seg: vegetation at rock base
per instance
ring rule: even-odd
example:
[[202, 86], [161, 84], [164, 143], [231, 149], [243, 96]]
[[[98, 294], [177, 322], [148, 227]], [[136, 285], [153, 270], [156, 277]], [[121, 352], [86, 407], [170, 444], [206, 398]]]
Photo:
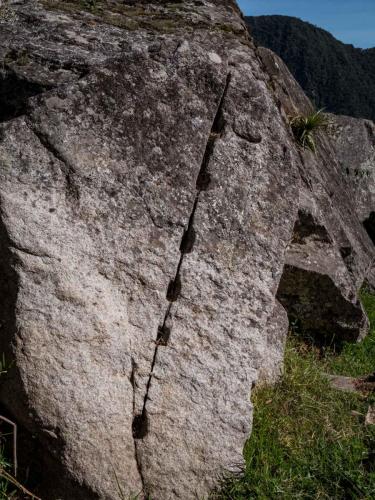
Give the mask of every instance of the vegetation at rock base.
[[246, 21], [250, 31], [257, 44], [269, 48], [282, 58], [293, 75], [317, 108], [324, 108], [330, 112], [361, 118], [367, 118], [375, 121], [375, 88], [374, 84], [375, 64], [375, 48], [363, 50], [341, 42], [337, 40], [328, 32], [302, 20], [293, 17], [276, 15], [272, 16], [246, 17]]
[[357, 344], [345, 343], [341, 352], [336, 356], [334, 347], [328, 347], [324, 355], [320, 361], [321, 368], [327, 373], [334, 373], [340, 375], [351, 376], [356, 377], [371, 373], [375, 371], [375, 296], [369, 291], [362, 292], [362, 302], [370, 321], [371, 327], [371, 333], [361, 342]]
[[[0, 416], [0, 424], [13, 425], [13, 432], [4, 432], [4, 427], [2, 426], [0, 430], [0, 500], [19, 500], [22, 498], [30, 498], [33, 500], [40, 500], [38, 496], [33, 495], [30, 491], [17, 481], [16, 477], [17, 473], [17, 454], [16, 445], [17, 441], [16, 434], [16, 425], [5, 417]], [[3, 354], [0, 358], [0, 375], [6, 375], [8, 371], [12, 366], [12, 362], [8, 363]], [[13, 451], [12, 461], [8, 460], [7, 454], [5, 451], [5, 444], [10, 440], [12, 441]], [[23, 496], [18, 496], [20, 491]], [[14, 477], [12, 474], [14, 471]]]
[[317, 131], [327, 129], [329, 125], [329, 120], [322, 110], [313, 112], [306, 116], [297, 116], [290, 119], [290, 125], [296, 140], [303, 149], [308, 149], [315, 153], [316, 151], [316, 146], [314, 136]]
[[355, 376], [369, 374], [375, 370], [375, 296], [365, 291], [363, 301], [371, 321], [371, 334], [360, 344], [345, 344], [341, 353], [335, 353], [331, 347], [322, 352], [315, 350], [295, 335], [291, 335], [287, 343], [284, 378], [274, 387], [263, 387], [256, 389], [253, 398], [255, 410], [252, 436], [245, 447], [246, 467], [240, 477], [226, 479], [221, 491], [212, 498], [218, 500], [283, 499], [356, 499], [369, 500], [375, 498], [375, 426], [365, 426], [364, 421], [369, 405], [375, 403], [375, 394], [366, 394], [343, 392], [331, 388], [324, 373], [328, 372]]
[[[11, 489], [8, 481], [3, 478], [0, 481], [0, 500], [8, 500], [6, 499], [12, 498], [12, 496], [15, 492]], [[10, 466], [10, 465], [6, 460], [4, 456], [4, 452], [2, 448], [0, 448], [0, 470], [6, 470], [11, 467]]]

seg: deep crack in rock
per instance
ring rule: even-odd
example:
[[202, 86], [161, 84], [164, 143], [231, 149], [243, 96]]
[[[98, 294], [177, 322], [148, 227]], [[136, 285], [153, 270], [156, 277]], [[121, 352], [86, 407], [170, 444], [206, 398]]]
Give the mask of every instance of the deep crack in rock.
[[147, 411], [147, 403], [158, 352], [159, 348], [167, 346], [171, 335], [171, 330], [167, 325], [167, 321], [171, 313], [172, 305], [178, 298], [181, 292], [182, 287], [181, 278], [181, 270], [185, 255], [192, 252], [195, 242], [196, 236], [194, 228], [194, 221], [195, 215], [199, 202], [200, 193], [208, 188], [207, 184], [202, 185], [199, 179], [207, 178], [208, 174], [207, 170], [214, 150], [215, 142], [221, 135], [225, 126], [225, 121], [223, 115], [223, 107], [232, 75], [228, 74], [223, 92], [218, 107], [208, 139], [196, 185], [197, 191], [187, 227], [182, 236], [180, 247], [180, 257], [174, 279], [170, 281], [166, 295], [169, 302], [162, 325], [158, 329], [151, 369], [146, 387], [142, 412], [134, 416], [133, 423], [133, 435], [135, 443], [137, 465], [142, 480], [143, 488], [145, 486], [142, 474], [142, 465], [139, 459], [137, 447], [137, 440], [143, 439], [147, 435], [149, 426], [149, 419]]

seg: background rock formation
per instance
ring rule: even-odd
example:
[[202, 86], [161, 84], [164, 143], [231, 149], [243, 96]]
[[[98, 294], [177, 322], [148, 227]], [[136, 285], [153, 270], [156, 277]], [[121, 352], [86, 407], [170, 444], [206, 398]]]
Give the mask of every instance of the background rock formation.
[[332, 129], [332, 138], [335, 145], [337, 158], [342, 168], [343, 174], [346, 179], [349, 186], [355, 196], [355, 205], [360, 219], [365, 225], [373, 242], [375, 242], [374, 233], [370, 220], [375, 209], [375, 187], [374, 183], [375, 161], [375, 124], [368, 120], [360, 119], [344, 116], [330, 115], [334, 125]]
[[[331, 118], [334, 125], [332, 129], [332, 138], [335, 145], [336, 154], [344, 176], [355, 200], [354, 202], [357, 213], [360, 220], [363, 224], [373, 244], [375, 244], [375, 125], [372, 121], [343, 116], [332, 115]], [[375, 271], [373, 267], [367, 279], [369, 283], [373, 286], [375, 285]]]
[[[86, 3], [47, 0], [11, 2], [10, 10], [2, 11], [0, 41], [1, 73], [0, 188], [1, 217], [0, 294], [2, 301], [0, 347], [14, 363], [8, 380], [1, 387], [1, 401], [14, 418], [37, 437], [51, 482], [42, 485], [45, 498], [118, 498], [116, 478], [127, 495], [143, 491], [156, 499], [187, 499], [207, 495], [221, 473], [242, 464], [242, 449], [251, 427], [250, 389], [259, 380], [272, 381], [280, 374], [287, 323], [285, 313], [275, 295], [291, 314], [293, 304], [279, 284], [289, 265], [308, 274], [308, 298], [326, 306], [330, 297], [316, 295], [312, 275], [321, 274], [347, 308], [349, 325], [344, 333], [352, 338], [364, 334], [366, 319], [358, 303], [357, 291], [373, 257], [373, 247], [355, 213], [329, 142], [321, 137], [319, 157], [299, 152], [285, 120], [289, 108], [304, 110], [309, 104], [301, 90], [273, 55], [256, 51], [233, 1], [165, 2], [99, 2], [88, 12]], [[329, 250], [332, 261], [313, 267], [323, 247]], [[303, 263], [298, 248], [308, 249]]]
[[[347, 183], [340, 163], [335, 142], [328, 134], [320, 133], [317, 138], [317, 155], [307, 151], [300, 155], [301, 161], [299, 165], [302, 182], [298, 215], [286, 258], [286, 265], [278, 292], [278, 298], [288, 311], [290, 317], [298, 322], [304, 332], [311, 335], [318, 342], [328, 341], [355, 340], [364, 336], [367, 330], [368, 322], [358, 298], [357, 291], [365, 276], [369, 274], [373, 257], [373, 247], [370, 240], [366, 235], [357, 214], [355, 198], [351, 194], [352, 187]], [[271, 78], [271, 82], [279, 107], [286, 119], [300, 114], [307, 115], [313, 108], [281, 59], [268, 49], [260, 48], [258, 50], [267, 71]]]

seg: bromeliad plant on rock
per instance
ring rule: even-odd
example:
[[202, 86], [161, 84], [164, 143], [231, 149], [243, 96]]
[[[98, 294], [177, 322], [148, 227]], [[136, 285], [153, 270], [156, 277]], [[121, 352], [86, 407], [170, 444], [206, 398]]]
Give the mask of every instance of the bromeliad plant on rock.
[[326, 114], [322, 110], [315, 111], [306, 116], [300, 115], [291, 118], [289, 122], [295, 138], [299, 145], [304, 149], [308, 149], [314, 153], [316, 153], [316, 147], [314, 135], [318, 130], [327, 130], [330, 124], [330, 122]]

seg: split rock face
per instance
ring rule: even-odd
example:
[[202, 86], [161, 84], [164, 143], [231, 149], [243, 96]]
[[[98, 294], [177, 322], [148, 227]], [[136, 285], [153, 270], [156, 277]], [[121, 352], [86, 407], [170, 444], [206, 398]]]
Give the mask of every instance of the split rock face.
[[[87, 2], [14, 1], [0, 11], [0, 56], [4, 62], [0, 82], [0, 178], [0, 246], [1, 349], [14, 364], [1, 388], [1, 400], [10, 415], [39, 442], [46, 480], [41, 486], [44, 499], [116, 499], [121, 488], [126, 496], [137, 494], [155, 499], [188, 499], [207, 497], [222, 473], [242, 465], [242, 450], [251, 428], [250, 388], [259, 381], [274, 381], [281, 373], [287, 318], [281, 302], [290, 313], [292, 307], [278, 286], [289, 265], [299, 214], [308, 212], [324, 230], [324, 240], [334, 255], [330, 269], [312, 271], [327, 275], [343, 301], [356, 309], [353, 336], [365, 333], [366, 318], [359, 306], [357, 292], [372, 260], [373, 247], [356, 216], [331, 153], [324, 150], [318, 160], [297, 150], [269, 70], [249, 37], [234, 1], [150, 2], [98, 2], [90, 9]], [[327, 193], [334, 188], [338, 202], [329, 201]], [[309, 267], [294, 260], [294, 265], [310, 273]]]

